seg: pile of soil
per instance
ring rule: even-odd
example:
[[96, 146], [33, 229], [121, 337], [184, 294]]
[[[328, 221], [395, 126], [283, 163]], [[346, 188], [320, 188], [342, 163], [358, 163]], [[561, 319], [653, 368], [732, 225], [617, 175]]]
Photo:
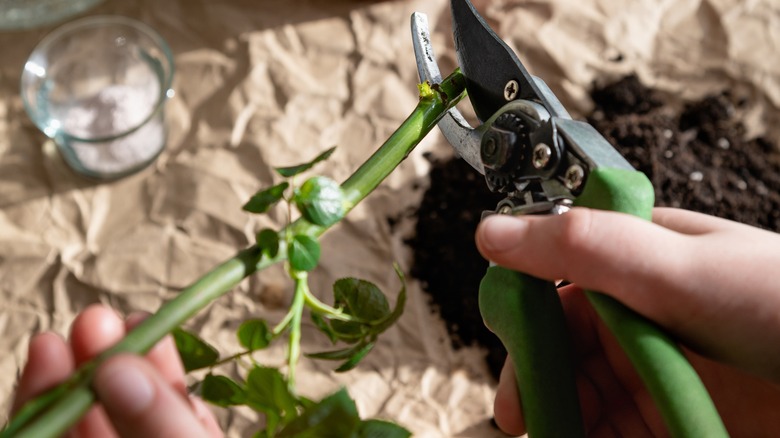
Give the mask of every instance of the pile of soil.
[[414, 260], [410, 274], [421, 281], [422, 288], [430, 295], [433, 306], [447, 325], [454, 347], [476, 344], [485, 347], [487, 364], [493, 374], [497, 377], [507, 353], [498, 339], [485, 328], [478, 307], [478, 286], [489, 264], [479, 253], [474, 240], [474, 233], [484, 210], [495, 210], [496, 204], [505, 196], [489, 191], [483, 177], [461, 159], [440, 160], [430, 155], [425, 156], [431, 162], [430, 185], [424, 195], [417, 213], [416, 235], [406, 242], [414, 249]]
[[727, 92], [707, 97], [700, 101], [686, 104], [679, 110], [675, 110], [662, 95], [643, 86], [634, 75], [592, 92], [596, 108], [588, 120], [633, 166], [647, 175], [655, 187], [656, 205], [679, 207], [725, 218], [775, 231], [780, 231], [780, 153], [776, 145], [764, 138], [746, 139], [744, 126], [737, 117], [747, 102]]
[[[591, 94], [596, 107], [587, 120], [636, 167], [650, 178], [656, 190], [656, 205], [680, 207], [738, 221], [774, 231], [780, 231], [780, 153], [777, 147], [764, 138], [746, 139], [744, 126], [737, 115], [747, 103], [726, 92], [708, 97], [700, 101], [679, 105], [671, 97], [647, 88], [633, 75], [596, 89]], [[420, 280], [436, 310], [446, 322], [455, 347], [477, 344], [485, 348], [487, 365], [497, 378], [506, 353], [499, 341], [483, 326], [477, 304], [478, 285], [488, 265], [476, 250], [473, 235], [483, 210], [492, 210], [501, 196], [489, 192], [480, 176], [461, 159], [437, 160], [431, 157], [430, 183], [418, 210], [415, 236], [408, 241], [414, 252], [412, 275]]]

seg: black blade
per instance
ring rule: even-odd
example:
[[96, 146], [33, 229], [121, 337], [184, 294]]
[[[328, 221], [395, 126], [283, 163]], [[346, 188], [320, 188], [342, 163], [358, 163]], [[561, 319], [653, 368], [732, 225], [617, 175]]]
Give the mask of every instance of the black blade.
[[468, 95], [479, 119], [484, 122], [509, 101], [505, 97], [505, 88], [510, 81], [516, 81], [519, 89], [513, 99], [524, 99], [536, 101], [546, 105], [542, 96], [531, 76], [514, 53], [493, 31], [468, 0], [451, 0], [455, 46], [460, 67], [466, 77]]

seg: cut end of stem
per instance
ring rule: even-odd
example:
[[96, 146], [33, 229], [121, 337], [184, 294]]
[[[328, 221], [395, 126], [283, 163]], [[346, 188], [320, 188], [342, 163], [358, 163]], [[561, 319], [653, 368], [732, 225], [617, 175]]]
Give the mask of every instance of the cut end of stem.
[[418, 84], [419, 98], [422, 100], [431, 100], [435, 98], [435, 93], [429, 82], [425, 80], [425, 82]]

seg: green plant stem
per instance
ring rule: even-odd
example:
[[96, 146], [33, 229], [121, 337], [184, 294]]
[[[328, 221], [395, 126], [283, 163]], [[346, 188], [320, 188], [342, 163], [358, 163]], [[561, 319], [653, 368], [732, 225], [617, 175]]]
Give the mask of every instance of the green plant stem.
[[199, 370], [203, 369], [207, 369], [212, 370], [222, 365], [232, 362], [245, 356], [251, 355], [251, 354], [256, 352], [258, 350], [246, 350], [234, 354], [230, 356], [223, 358], [209, 366], [199, 368], [190, 370], [190, 372]]
[[291, 308], [280, 323], [275, 326], [271, 333], [274, 339], [283, 333], [289, 326], [294, 314], [293, 309]]
[[290, 323], [290, 332], [288, 340], [288, 368], [287, 379], [291, 392], [294, 392], [296, 372], [296, 366], [301, 354], [300, 347], [302, 317], [305, 305], [305, 297], [308, 291], [308, 277], [306, 273], [295, 273], [295, 290], [291, 310], [292, 317]]
[[[257, 246], [252, 246], [214, 268], [140, 324], [116, 345], [85, 365], [85, 369], [92, 369], [107, 358], [120, 353], [139, 354], [145, 353], [171, 331], [182, 324], [209, 304], [229, 291], [244, 278], [271, 265], [286, 259], [286, 248], [282, 244], [275, 257], [268, 257]], [[376, 152], [342, 184], [348, 211], [375, 189], [408, 155], [437, 123], [439, 119], [465, 95], [465, 77], [457, 70], [444, 80], [435, 94], [421, 98], [412, 113]], [[79, 372], [62, 384], [71, 387], [52, 402], [40, 403], [46, 394], [29, 402], [29, 415], [19, 418], [14, 418], [0, 434], [0, 438], [19, 437], [40, 438], [57, 437], [63, 434], [85, 414], [96, 398], [90, 387], [92, 372]], [[327, 228], [313, 225], [299, 219], [281, 232], [304, 233], [315, 236], [321, 235]], [[60, 386], [51, 391], [62, 390]]]
[[345, 313], [340, 309], [335, 308], [324, 303], [311, 293], [307, 288], [305, 296], [305, 304], [314, 312], [331, 319], [347, 322], [362, 322], [354, 317]]

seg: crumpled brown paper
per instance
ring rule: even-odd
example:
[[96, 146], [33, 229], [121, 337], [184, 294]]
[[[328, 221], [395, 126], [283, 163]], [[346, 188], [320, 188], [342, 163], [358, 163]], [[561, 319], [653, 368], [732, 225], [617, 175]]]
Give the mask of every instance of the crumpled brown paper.
[[[66, 334], [73, 317], [89, 303], [104, 302], [124, 314], [138, 310], [153, 311], [208, 269], [249, 244], [258, 228], [283, 224], [285, 217], [280, 209], [263, 218], [247, 215], [239, 208], [254, 191], [275, 181], [271, 167], [304, 162], [329, 146], [339, 145], [335, 156], [316, 171], [342, 181], [398, 126], [416, 104], [417, 81], [408, 20], [413, 11], [426, 12], [431, 23], [433, 42], [445, 73], [455, 67], [447, 1], [196, 1], [185, 0], [125, 2], [110, 0], [88, 14], [119, 14], [138, 18], [158, 30], [172, 47], [176, 58], [175, 97], [168, 106], [167, 120], [171, 130], [167, 149], [154, 165], [140, 173], [112, 183], [97, 184], [73, 175], [25, 115], [18, 92], [18, 80], [25, 58], [48, 29], [0, 34], [0, 302], [0, 384], [4, 412], [8, 409], [18, 370], [24, 363], [29, 336], [44, 329]], [[542, 76], [576, 116], [589, 110], [587, 91], [592, 83], [636, 71], [644, 82], [687, 98], [730, 88], [744, 90], [755, 105], [747, 116], [752, 135], [777, 125], [780, 89], [780, 8], [771, 1], [693, 0], [651, 2], [610, 0], [482, 1], [474, 2], [535, 75]], [[361, 366], [346, 375], [334, 375], [327, 364], [302, 361], [298, 386], [302, 394], [318, 398], [342, 385], [348, 386], [363, 415], [396, 420], [421, 437], [502, 437], [491, 425], [493, 386], [477, 348], [452, 350], [442, 323], [431, 312], [418, 282], [410, 278], [408, 307], [398, 326], [389, 331]], [[409, 220], [391, 232], [386, 219], [418, 204], [428, 167], [421, 153], [449, 154], [449, 147], [435, 131], [377, 191], [323, 239], [325, 257], [312, 278], [313, 290], [325, 298], [335, 278], [355, 275], [376, 282], [394, 298], [399, 285], [391, 267], [395, 261], [408, 271], [411, 254], [403, 242], [412, 226]], [[278, 322], [289, 303], [290, 286], [279, 266], [247, 280], [188, 323], [225, 353], [239, 350], [233, 332], [242, 319], [259, 317]], [[240, 409], [219, 415], [231, 436], [243, 436], [254, 430], [254, 416]], [[304, 350], [320, 349], [328, 343], [309, 326], [305, 327]], [[257, 358], [271, 365], [283, 365], [283, 346], [275, 346]]]

